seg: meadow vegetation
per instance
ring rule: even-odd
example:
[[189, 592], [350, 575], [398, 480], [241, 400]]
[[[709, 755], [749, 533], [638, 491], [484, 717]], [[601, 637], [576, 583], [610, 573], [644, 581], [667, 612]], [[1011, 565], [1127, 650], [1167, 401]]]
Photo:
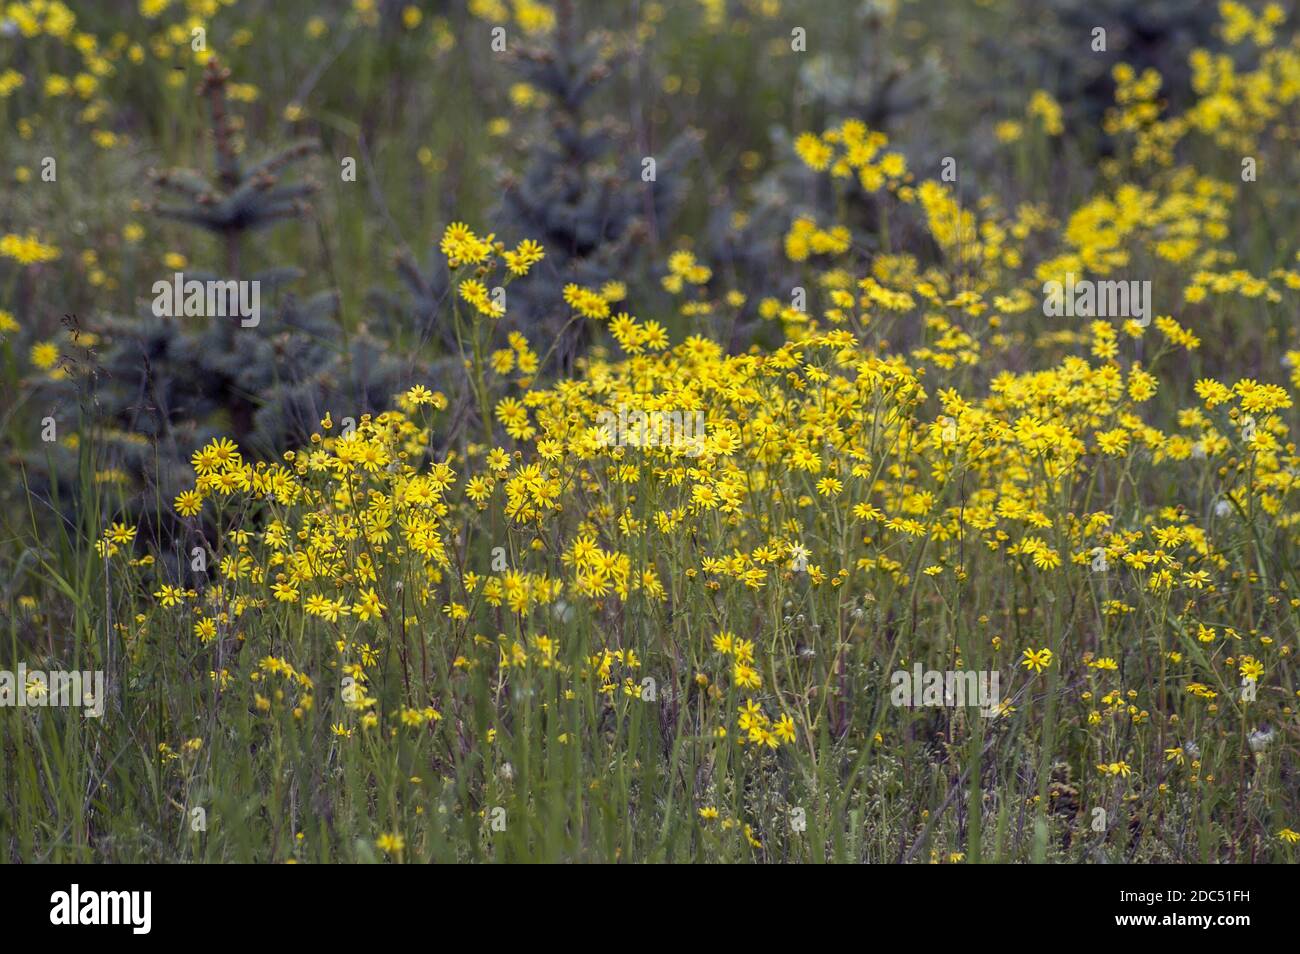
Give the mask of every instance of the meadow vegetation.
[[[35, 704], [0, 707], [0, 858], [12, 861], [1291, 862], [1300, 848], [1300, 468], [1293, 391], [1300, 386], [1300, 44], [1294, 4], [1096, 3], [720, 0], [639, 3], [146, 0], [122, 5], [6, 0], [0, 17], [0, 668], [104, 670], [103, 717]], [[152, 287], [180, 272], [198, 279], [260, 281], [261, 321], [155, 314]], [[890, 679], [915, 668], [998, 674], [994, 706], [896, 705]], [[1045, 285], [1069, 281], [1147, 282], [1149, 315], [1045, 310]]]

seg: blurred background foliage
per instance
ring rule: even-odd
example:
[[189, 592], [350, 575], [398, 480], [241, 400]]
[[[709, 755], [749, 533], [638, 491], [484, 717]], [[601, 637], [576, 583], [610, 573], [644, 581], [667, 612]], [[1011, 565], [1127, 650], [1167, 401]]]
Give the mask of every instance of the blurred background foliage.
[[[52, 468], [34, 428], [13, 425], [49, 412], [67, 423], [89, 415], [111, 452], [94, 467], [144, 490], [154, 474], [167, 496], [192, 446], [222, 432], [262, 455], [303, 436], [323, 413], [364, 414], [413, 380], [454, 381], [454, 341], [444, 311], [448, 274], [435, 245], [446, 224], [461, 220], [508, 243], [536, 238], [548, 252], [540, 269], [510, 289], [509, 328], [557, 345], [550, 373], [564, 373], [588, 344], [559, 298], [563, 284], [615, 285], [625, 308], [663, 322], [673, 338], [706, 333], [736, 350], [781, 333], [757, 314], [763, 299], [786, 299], [801, 279], [781, 244], [794, 218], [854, 218], [854, 240], [872, 250], [927, 252], [925, 228], [904, 222], [883, 242], [870, 204], [851, 210], [794, 155], [797, 135], [854, 117], [887, 134], [919, 177], [935, 176], [945, 156], [960, 156], [962, 199], [997, 193], [1005, 209], [1033, 201], [1060, 215], [1093, 190], [1117, 143], [1102, 131], [1117, 62], [1160, 70], [1172, 109], [1192, 98], [1188, 59], [1192, 49], [1226, 50], [1214, 5], [1192, 0], [877, 0], [795, 3], [784, 0], [686, 0], [616, 3], [587, 0], [333, 0], [125, 0], [76, 4], [32, 0], [0, 7], [0, 233], [34, 237], [59, 253], [32, 268], [0, 259], [0, 307], [13, 317], [0, 345], [15, 388], [4, 417], [8, 461], [27, 460], [35, 482], [77, 478], [77, 445], [60, 445]], [[255, 336], [206, 323], [161, 322], [147, 313], [152, 283], [179, 270], [205, 276], [267, 278], [269, 319]], [[231, 195], [240, 183], [221, 183], [223, 155], [250, 171], [269, 158], [275, 186], [251, 195], [248, 220], [212, 224], [214, 194]], [[669, 255], [685, 248], [709, 269], [686, 309], [663, 286]], [[167, 194], [206, 177], [217, 184], [189, 215]], [[218, 118], [204, 76], [214, 56], [229, 73]], [[26, 360], [43, 341], [61, 345], [54, 367]], [[1089, 48], [1095, 27], [1106, 28], [1106, 52]], [[66, 374], [68, 361], [96, 367], [97, 375]], [[57, 161], [57, 179], [44, 181], [45, 158]], [[731, 309], [710, 305], [739, 288]], [[655, 160], [654, 181], [643, 180], [646, 158]]]
[[[166, 252], [180, 252], [197, 265], [220, 262], [215, 240], [207, 246], [182, 227], [148, 218], [150, 168], [210, 166], [210, 122], [196, 94], [207, 58], [215, 53], [231, 71], [236, 148], [267, 151], [307, 137], [322, 144], [316, 172], [324, 187], [312, 203], [312, 227], [275, 229], [259, 239], [260, 266], [289, 261], [337, 282], [346, 324], [367, 320], [366, 293], [379, 286], [397, 292], [394, 256], [422, 257], [446, 223], [457, 219], [498, 231], [505, 240], [544, 238], [556, 272], [598, 243], [628, 236], [645, 261], [611, 260], [598, 273], [621, 269], [652, 302], [666, 252], [704, 229], [719, 209], [750, 209], [782, 171], [798, 176], [789, 144], [795, 134], [856, 116], [906, 148], [911, 166], [929, 175], [941, 156], [959, 153], [985, 182], [1011, 178], [992, 127], [1000, 119], [1021, 117], [1032, 91], [1045, 88], [1062, 104], [1071, 138], [1051, 144], [1087, 167], [1107, 150], [1095, 128], [1114, 95], [1109, 69], [1117, 60], [1162, 71], [1166, 90], [1187, 95], [1187, 54], [1196, 46], [1218, 49], [1215, 5], [1184, 0], [1135, 4], [1113, 0], [956, 0], [941, 4], [887, 0], [805, 3], [776, 0], [678, 0], [669, 3], [502, 0], [317, 2], [234, 0], [117, 0], [66, 7], [74, 20], [62, 38], [44, 28], [29, 37], [11, 10], [0, 33], [0, 71], [65, 76], [73, 88], [57, 95], [28, 81], [2, 98], [6, 230], [37, 228], [65, 252], [54, 271], [79, 270], [77, 280], [40, 300], [53, 320], [66, 311], [130, 307], [144, 295]], [[638, 173], [646, 155], [659, 161], [653, 201], [646, 203]], [[41, 188], [40, 159], [49, 154], [62, 161], [57, 188]], [[1108, 54], [1092, 55], [1086, 44], [1090, 28], [1108, 27]], [[108, 281], [96, 284], [78, 254], [93, 250]], [[344, 157], [357, 159], [357, 182], [342, 182], [337, 168]], [[504, 28], [506, 52], [493, 52], [493, 28]], [[129, 240], [121, 234], [126, 222], [142, 226], [145, 236]], [[599, 203], [610, 179], [626, 194]], [[206, 51], [191, 50], [195, 28], [205, 30]], [[791, 49], [795, 28], [806, 30], [806, 50]], [[779, 252], [780, 234], [768, 235], [766, 253]], [[816, 202], [810, 175], [800, 198]], [[10, 7], [58, 8], [37, 2]]]

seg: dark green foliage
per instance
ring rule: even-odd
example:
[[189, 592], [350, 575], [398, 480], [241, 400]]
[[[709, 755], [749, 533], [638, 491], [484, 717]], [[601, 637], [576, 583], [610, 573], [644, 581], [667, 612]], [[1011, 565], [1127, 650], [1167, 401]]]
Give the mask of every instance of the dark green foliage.
[[252, 165], [242, 162], [236, 147], [236, 123], [228, 110], [225, 88], [231, 74], [213, 57], [197, 93], [209, 102], [214, 150], [214, 172], [210, 179], [193, 170], [179, 169], [150, 173], [158, 188], [177, 194], [181, 204], [157, 204], [151, 208], [159, 216], [192, 224], [220, 236], [226, 248], [225, 268], [232, 276], [239, 271], [239, 249], [243, 234], [287, 220], [305, 217], [310, 210], [306, 200], [320, 188], [315, 182], [281, 183], [281, 172], [320, 148], [314, 140], [302, 140]]
[[[521, 139], [525, 154], [520, 172], [501, 176], [502, 201], [491, 215], [491, 226], [508, 239], [533, 238], [545, 246], [546, 258], [525, 283], [511, 289], [510, 311], [526, 327], [557, 333], [570, 315], [560, 295], [568, 282], [595, 288], [610, 280], [628, 281], [655, 258], [655, 253], [688, 192], [691, 160], [698, 152], [700, 137], [692, 130], [681, 132], [664, 145], [637, 142], [630, 129], [602, 111], [598, 94], [627, 56], [610, 35], [600, 31], [582, 35], [569, 7], [560, 4], [556, 29], [539, 42], [514, 51], [511, 60], [519, 75], [551, 100]], [[579, 342], [577, 326], [561, 348], [570, 355]], [[646, 159], [653, 159], [654, 179], [645, 181]]]
[[[1188, 56], [1195, 47], [1220, 48], [1213, 27], [1218, 17], [1217, 4], [1200, 0], [1064, 0], [1024, 0], [1008, 9], [1006, 28], [981, 32], [975, 47], [984, 61], [997, 63], [1000, 69], [963, 77], [963, 85], [976, 95], [1004, 102], [1017, 97], [1022, 103], [1036, 86], [1045, 88], [1067, 107], [1066, 119], [1074, 130], [1096, 127], [1113, 100], [1112, 66], [1122, 61], [1139, 71], [1154, 67], [1164, 76], [1163, 94], [1175, 97], [1174, 108], [1182, 108], [1190, 92]], [[1106, 51], [1093, 51], [1093, 30], [1105, 29]], [[1021, 83], [1009, 82], [1005, 70], [1021, 78]]]
[[[330, 289], [299, 298], [288, 287], [302, 275], [296, 267], [276, 266], [246, 276], [260, 284], [261, 312], [259, 323], [245, 327], [238, 317], [158, 317], [147, 304], [135, 315], [105, 315], [86, 323], [103, 339], [94, 360], [49, 387], [59, 390], [65, 407], [78, 399], [92, 422], [101, 455], [96, 469], [120, 468], [130, 478], [139, 504], [147, 504], [158, 490], [167, 502], [193, 479], [187, 460], [196, 448], [215, 436], [230, 436], [254, 457], [269, 458], [306, 439], [327, 411], [340, 418], [383, 409], [405, 378], [396, 360], [363, 327], [347, 333], [338, 319], [338, 295]], [[196, 226], [219, 237], [225, 254], [221, 272], [185, 269], [185, 280], [238, 280], [245, 238], [251, 232], [310, 215], [308, 199], [319, 187], [311, 181], [285, 182], [283, 173], [318, 149], [314, 142], [300, 141], [258, 162], [246, 163], [239, 154], [224, 91], [229, 72], [212, 59], [199, 92], [209, 103], [215, 154], [213, 175], [182, 169], [153, 173], [157, 186], [181, 199], [149, 206], [156, 215]], [[75, 472], [58, 474], [65, 483], [75, 482]], [[35, 472], [43, 470], [40, 460], [32, 460]]]
[[439, 319], [450, 293], [450, 276], [444, 259], [435, 247], [429, 254], [430, 264], [424, 268], [407, 253], [399, 253], [394, 264], [404, 295], [381, 288], [372, 289], [367, 296], [368, 311], [373, 315], [373, 331], [387, 341], [402, 341], [414, 337], [417, 346], [436, 340], [448, 353], [456, 350], [455, 338], [448, 321]]
[[846, 32], [857, 48], [846, 55], [830, 52], [811, 52], [800, 59], [799, 76], [803, 91], [810, 97], [813, 123], [856, 118], [876, 129], [892, 133], [900, 121], [932, 105], [944, 80], [943, 70], [932, 50], [912, 61], [899, 52], [897, 35], [886, 32], [883, 12], [872, 5], [864, 3], [851, 12], [846, 11]]

